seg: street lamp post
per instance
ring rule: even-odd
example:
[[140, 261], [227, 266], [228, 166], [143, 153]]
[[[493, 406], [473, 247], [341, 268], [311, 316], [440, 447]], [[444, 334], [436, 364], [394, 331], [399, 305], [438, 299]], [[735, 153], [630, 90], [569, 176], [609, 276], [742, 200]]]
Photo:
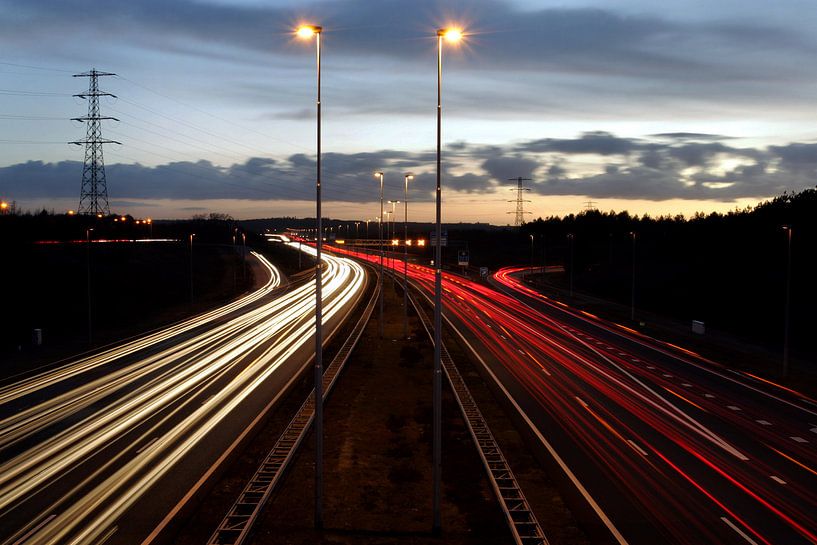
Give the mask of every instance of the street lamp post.
[[573, 299], [573, 287], [574, 249], [574, 234], [570, 233], [567, 236], [569, 243], [570, 263], [569, 286], [569, 290], [570, 298]]
[[530, 272], [531, 276], [533, 275], [534, 263], [534, 236], [533, 234], [529, 234], [531, 244], [530, 249]]
[[395, 231], [394, 224], [396, 216], [395, 212], [396, 210], [396, 204], [398, 204], [401, 202], [398, 200], [391, 200], [387, 202], [392, 205], [392, 209], [390, 217], [391, 224], [390, 235], [390, 239], [393, 239], [395, 236]]
[[793, 228], [789, 225], [782, 228], [787, 232], [787, 260], [786, 277], [785, 300], [784, 331], [783, 358], [783, 365], [782, 374], [784, 378], [788, 377], [789, 367], [789, 339], [790, 317], [790, 302], [791, 282], [792, 240]]
[[317, 231], [316, 252], [316, 321], [314, 374], [315, 436], [316, 459], [315, 464], [315, 526], [318, 530], [323, 528], [323, 511], [322, 507], [323, 487], [323, 413], [322, 378], [323, 374], [322, 361], [322, 237], [321, 184], [321, 40], [322, 26], [304, 25], [297, 30], [297, 34], [303, 38], [310, 38], [314, 36], [316, 40], [316, 83], [317, 87], [316, 100], [316, 220]]
[[190, 269], [189, 273], [190, 281], [190, 301], [191, 307], [194, 303], [194, 295], [193, 264], [193, 239], [196, 233], [191, 233], [189, 236], [189, 261]]
[[[385, 240], [388, 242], [384, 242], [384, 247], [387, 248], [391, 245], [391, 236], [390, 231], [391, 219], [392, 213], [387, 210], [384, 213], [386, 214], [385, 225]], [[384, 259], [388, 265], [388, 260], [384, 255]]]
[[636, 232], [632, 231], [630, 234], [632, 238], [632, 264], [631, 287], [631, 321], [635, 321], [635, 300], [636, 278]]
[[404, 338], [408, 338], [408, 302], [407, 293], [408, 289], [407, 280], [408, 247], [407, 230], [408, 189], [409, 181], [415, 177], [411, 174], [406, 174], [404, 177], [404, 257], [404, 281], [403, 285], [404, 297]]
[[247, 262], [246, 239], [246, 233], [242, 232], [242, 246], [243, 268], [243, 275], [244, 289], [248, 288], [247, 287]]
[[354, 222], [356, 230], [356, 234], [355, 238], [358, 239], [359, 239], [359, 229], [360, 221], [355, 221], [357, 222]]
[[382, 339], [384, 332], [384, 313], [383, 284], [383, 262], [384, 258], [383, 235], [383, 212], [384, 198], [383, 194], [384, 188], [384, 172], [375, 172], [375, 177], [379, 178], [380, 186], [380, 214], [378, 218], [378, 232], [380, 252], [380, 268], [378, 281], [379, 287], [379, 334]]
[[434, 349], [433, 394], [433, 454], [432, 469], [433, 491], [433, 532], [439, 533], [441, 529], [441, 415], [441, 397], [442, 381], [441, 358], [442, 298], [441, 227], [441, 148], [442, 114], [441, 100], [442, 88], [442, 63], [443, 41], [457, 42], [462, 36], [462, 32], [456, 28], [437, 29], [437, 119], [436, 134], [437, 138], [436, 147], [436, 185], [435, 228], [436, 237], [435, 252]]
[[90, 241], [90, 232], [94, 230], [93, 228], [86, 228], [86, 254], [87, 276], [87, 307], [88, 343], [91, 347], [93, 343], [92, 328], [92, 310], [91, 279]]

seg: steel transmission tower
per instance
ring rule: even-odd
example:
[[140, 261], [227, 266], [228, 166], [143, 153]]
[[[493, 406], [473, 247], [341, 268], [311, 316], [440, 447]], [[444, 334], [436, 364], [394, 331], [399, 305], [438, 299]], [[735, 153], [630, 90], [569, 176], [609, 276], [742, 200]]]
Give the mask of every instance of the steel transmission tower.
[[517, 181], [517, 187], [511, 190], [517, 192], [517, 198], [514, 200], [509, 200], [508, 202], [516, 202], [516, 207], [515, 211], [508, 212], [508, 214], [515, 214], [515, 218], [514, 225], [518, 227], [524, 223], [524, 215], [532, 213], [524, 211], [524, 202], [532, 202], [529, 200], [523, 199], [524, 191], [530, 191], [530, 188], [523, 187], [523, 181], [531, 181], [531, 179], [519, 177], [515, 178], [510, 178], [509, 181]]
[[85, 140], [70, 142], [77, 145], [85, 145], [85, 153], [80, 200], [78, 210], [79, 214], [109, 215], [110, 211], [109, 206], [103, 156], [103, 144], [122, 144], [115, 141], [103, 139], [101, 135], [101, 120], [117, 120], [119, 119], [100, 115], [99, 104], [99, 96], [117, 97], [113, 94], [99, 91], [98, 78], [104, 76], [115, 76], [116, 74], [98, 71], [94, 68], [88, 72], [73, 75], [73, 77], [89, 77], [89, 87], [87, 92], [73, 95], [88, 100], [88, 115], [71, 119], [87, 123], [87, 130]]

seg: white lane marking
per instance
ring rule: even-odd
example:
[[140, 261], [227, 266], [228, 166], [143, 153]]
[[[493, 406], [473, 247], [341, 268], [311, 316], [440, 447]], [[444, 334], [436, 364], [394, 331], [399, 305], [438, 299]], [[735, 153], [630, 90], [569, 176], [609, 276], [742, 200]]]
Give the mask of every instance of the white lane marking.
[[[593, 510], [614, 538], [619, 545], [629, 545], [629, 543], [584, 486], [551, 444], [547, 440], [542, 433], [530, 419], [514, 398], [490, 368], [485, 361], [467, 340], [463, 334], [446, 315], [442, 315], [446, 322], [453, 329], [491, 377], [542, 444]], [[430, 301], [429, 297], [424, 295], [426, 299]]]
[[35, 534], [43, 527], [57, 516], [53, 514], [47, 517], [40, 522], [15, 541], [12, 545], [20, 545], [26, 541]]
[[500, 334], [500, 336], [503, 340], [507, 340], [507, 339], [504, 335]]
[[137, 449], [137, 454], [141, 453], [158, 440], [158, 436], [151, 439], [151, 440], [138, 450]]
[[769, 421], [761, 419], [759, 419], [755, 421], [758, 423], [764, 426], [769, 426], [773, 425]]
[[723, 521], [739, 535], [745, 539], [749, 543], [752, 545], [758, 545], [758, 543], [750, 537], [728, 519], [725, 517], [721, 517], [722, 522]]
[[621, 352], [620, 351], [616, 353], [620, 356], [624, 356], [627, 354], [623, 352]]
[[703, 395], [707, 398], [709, 398], [711, 399], [716, 397], [712, 394], [710, 393], [706, 393]]
[[784, 485], [787, 484], [786, 481], [785, 481], [779, 477], [774, 475], [772, 475], [769, 477], [780, 484]]
[[553, 376], [551, 374], [546, 368], [543, 367], [541, 368], [543, 372], [549, 376]]
[[808, 440], [798, 436], [791, 436], [790, 438], [795, 441], [799, 443], [808, 443]]
[[628, 439], [627, 442], [636, 450], [645, 457], [649, 454], [640, 447], [633, 441]]
[[527, 355], [526, 354], [523, 350], [519, 349], [518, 348], [518, 352], [523, 355]]
[[664, 373], [662, 376], [666, 378], [672, 378], [672, 376], [673, 375], [669, 374]]
[[632, 358], [632, 361], [636, 363], [640, 363], [641, 360], [640, 360], [636, 358]]
[[647, 369], [651, 370], [655, 370], [655, 367], [650, 365], [649, 366], [648, 364]]
[[692, 384], [688, 383], [684, 382], [686, 383], [682, 383], [682, 387], [683, 386], [688, 388], [693, 386]]
[[[550, 303], [531, 298], [538, 303], [545, 304], [554, 310], [566, 313], [583, 321], [588, 324], [640, 345], [651, 350], [658, 352], [695, 367], [703, 371], [727, 380], [784, 404], [817, 417], [817, 412], [813, 411], [782, 398], [772, 393], [753, 386], [743, 381], [747, 378], [738, 372], [738, 376], [743, 380], [736, 380], [715, 369], [710, 368], [709, 365], [719, 365], [715, 362], [707, 359], [697, 354], [692, 354], [699, 361], [704, 362], [708, 365], [702, 365], [674, 352], [669, 351], [658, 346], [644, 342], [630, 335], [625, 334], [615, 328], [609, 327], [600, 322], [595, 322], [572, 311], [565, 305], [561, 304], [562, 308], [557, 307]], [[518, 298], [519, 293], [510, 288], [492, 283], [493, 287], [503, 293], [515, 298], [523, 305], [535, 311], [536, 309]], [[798, 400], [813, 407], [817, 407], [817, 402], [798, 396]], [[662, 343], [662, 341], [644, 334], [643, 336], [658, 343]]]
[[741, 408], [737, 406], [733, 405], [728, 405], [727, 408], [733, 411], [741, 411]]
[[817, 434], [817, 427], [814, 427], [810, 429], [810, 432]]
[[588, 406], [588, 404], [580, 398], [578, 396], [574, 396], [577, 401], [584, 407], [587, 408]]

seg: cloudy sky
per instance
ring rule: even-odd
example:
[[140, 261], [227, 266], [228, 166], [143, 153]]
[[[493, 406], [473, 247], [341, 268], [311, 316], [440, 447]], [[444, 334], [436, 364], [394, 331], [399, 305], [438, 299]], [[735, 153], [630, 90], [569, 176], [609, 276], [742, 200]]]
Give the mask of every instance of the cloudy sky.
[[102, 113], [120, 119], [104, 123], [103, 136], [123, 143], [104, 147], [110, 202], [114, 211], [158, 218], [186, 217], [199, 212], [226, 212], [240, 218], [314, 214], [314, 45], [294, 39], [291, 31], [301, 21], [323, 25], [324, 196], [326, 216], [362, 220], [378, 215], [376, 169], [386, 172], [386, 199], [402, 199], [403, 173], [418, 174], [410, 195], [412, 217], [420, 221], [433, 218], [436, 74], [435, 28], [460, 24], [468, 33], [465, 43], [444, 49], [444, 221], [513, 222], [513, 177], [530, 178], [527, 208], [534, 217], [577, 212], [591, 199], [597, 207], [657, 215], [740, 208], [786, 191], [813, 187], [817, 178], [817, 5], [813, 0], [466, 0], [324, 0], [315, 2], [275, 0], [0, 0], [0, 125], [0, 196], [27, 208], [77, 208], [84, 150], [66, 142], [84, 138], [84, 125], [68, 119], [86, 114], [86, 101], [72, 96], [87, 87], [87, 79], [70, 77], [93, 67], [119, 75], [101, 79], [101, 86], [119, 97], [101, 99]]

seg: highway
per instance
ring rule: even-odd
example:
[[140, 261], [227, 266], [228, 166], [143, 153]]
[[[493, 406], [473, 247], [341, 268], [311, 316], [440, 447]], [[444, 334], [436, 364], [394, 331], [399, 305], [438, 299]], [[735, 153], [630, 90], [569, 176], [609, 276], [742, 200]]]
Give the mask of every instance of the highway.
[[[279, 288], [281, 277], [276, 268], [259, 254], [253, 253], [270, 276], [263, 287], [229, 304], [167, 328], [77, 360], [55, 366], [0, 388], [0, 542], [11, 545], [128, 544], [152, 542], [243, 440], [314, 356], [314, 279], [287, 290]], [[346, 259], [324, 256], [323, 292], [325, 333], [337, 329], [364, 292], [365, 274], [361, 266]], [[314, 249], [304, 246], [302, 251], [314, 253]]]
[[[808, 397], [751, 374], [733, 371], [677, 346], [647, 338], [634, 331], [578, 311], [526, 288], [517, 278], [522, 268], [500, 270], [492, 280], [493, 287], [444, 274], [445, 321], [472, 351], [538, 441], [539, 448], [595, 542], [625, 544], [796, 544], [817, 542], [817, 404]], [[409, 264], [410, 279], [427, 294], [433, 293], [433, 270]], [[402, 273], [402, 260], [394, 263], [398, 278]]]

